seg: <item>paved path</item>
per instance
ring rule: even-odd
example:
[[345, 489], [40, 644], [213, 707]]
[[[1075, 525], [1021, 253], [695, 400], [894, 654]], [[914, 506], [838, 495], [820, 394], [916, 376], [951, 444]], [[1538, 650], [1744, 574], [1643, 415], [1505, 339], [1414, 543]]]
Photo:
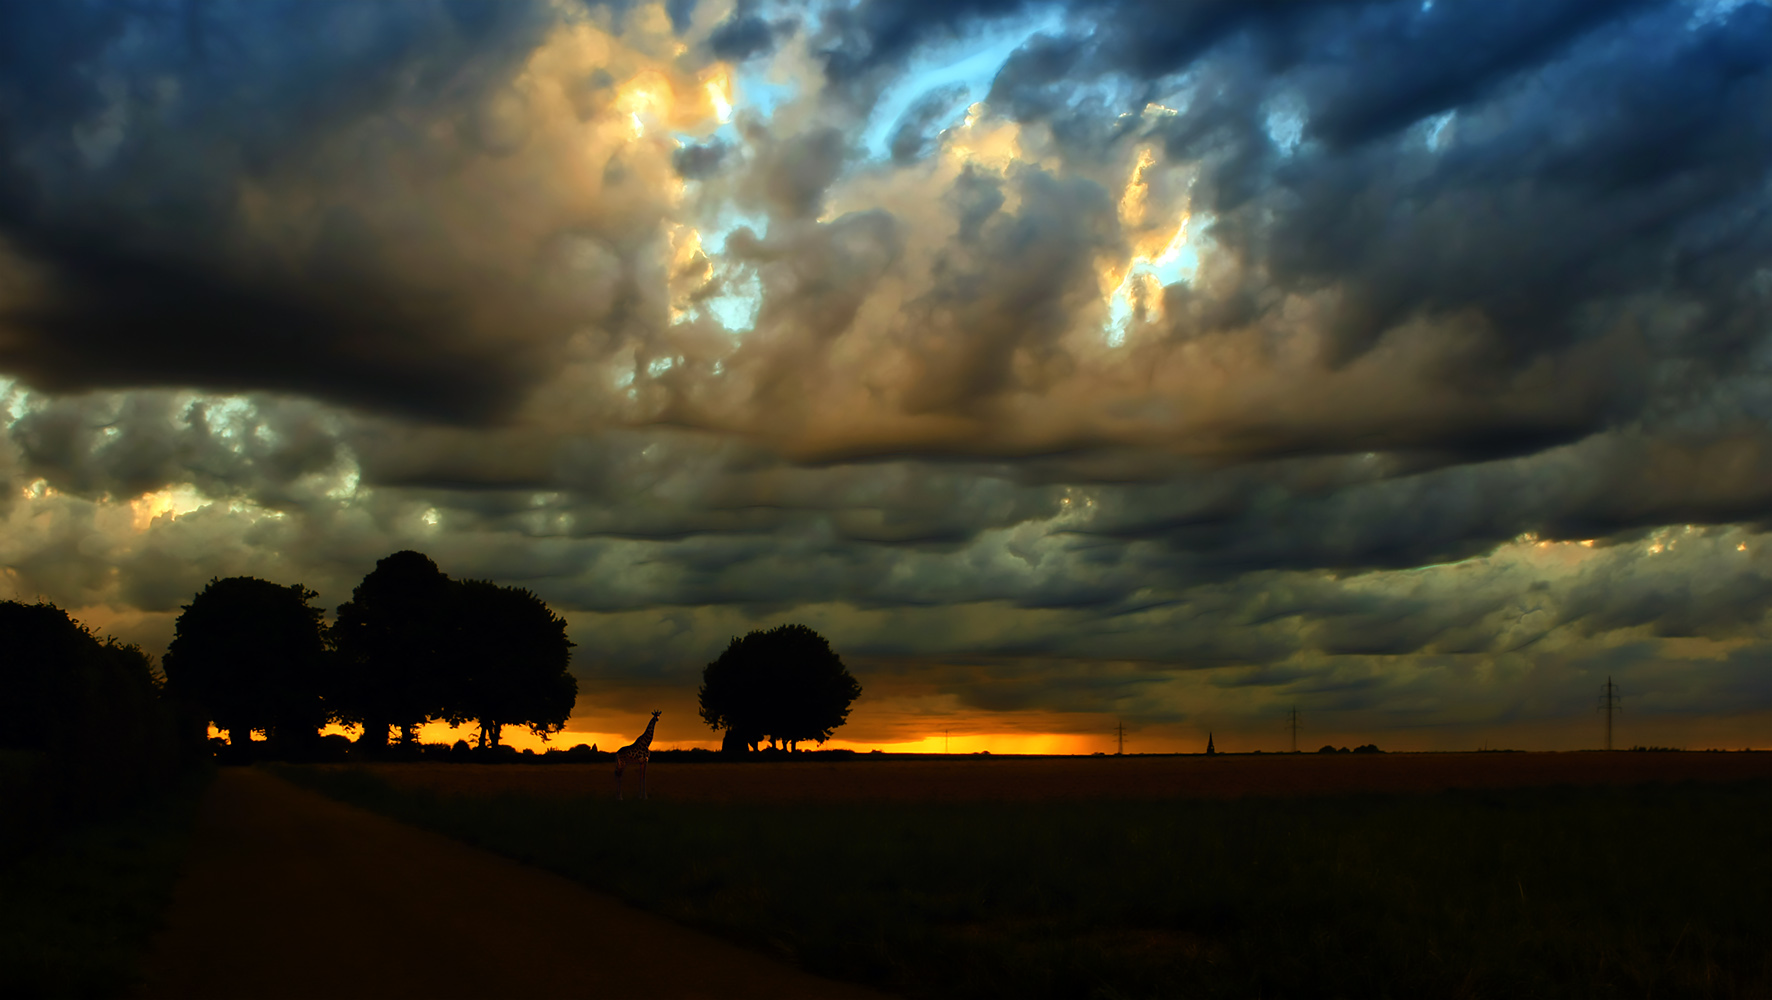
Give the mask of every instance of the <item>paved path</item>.
[[204, 802], [167, 922], [148, 964], [142, 997], [316, 997], [531, 998], [610, 997], [833, 998], [878, 996], [855, 987], [831, 982], [635, 909], [565, 879], [319, 796], [255, 769], [223, 769]]

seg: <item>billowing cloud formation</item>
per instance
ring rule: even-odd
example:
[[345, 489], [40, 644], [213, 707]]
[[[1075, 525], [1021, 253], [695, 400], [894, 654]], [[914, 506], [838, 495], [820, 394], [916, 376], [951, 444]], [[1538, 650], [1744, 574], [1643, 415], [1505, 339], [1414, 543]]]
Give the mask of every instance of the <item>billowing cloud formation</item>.
[[1760, 2], [1153, 4], [584, 5], [560, 3], [13, 5], [0, 10], [0, 368], [8, 372], [4, 560], [16, 594], [48, 596], [152, 641], [203, 579], [238, 572], [307, 582], [335, 604], [380, 554], [420, 546], [450, 572], [529, 584], [572, 615], [589, 694], [605, 706], [684, 686], [732, 632], [794, 616], [824, 630], [876, 680], [871, 738], [926, 736], [929, 716], [998, 713], [1004, 727], [1087, 730], [1118, 714], [1166, 736], [1272, 727], [1281, 704], [1342, 720], [1343, 731], [1551, 725], [1583, 714], [1608, 670], [1678, 731], [1641, 741], [1736, 739], [1722, 718], [1772, 710], [1759, 530], [1771, 503], [1772, 9]]

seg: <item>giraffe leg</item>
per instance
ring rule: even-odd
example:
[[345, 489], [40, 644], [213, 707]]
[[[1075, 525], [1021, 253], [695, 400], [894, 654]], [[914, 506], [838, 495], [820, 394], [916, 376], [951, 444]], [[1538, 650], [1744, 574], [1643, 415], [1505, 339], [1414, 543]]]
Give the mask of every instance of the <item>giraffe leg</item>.
[[642, 798], [644, 801], [647, 797], [646, 790], [646, 776], [647, 764], [643, 761], [640, 767], [640, 775], [642, 791]]
[[614, 773], [614, 779], [616, 784], [618, 801], [622, 799], [622, 788], [623, 784], [622, 779], [623, 775], [623, 771], [618, 762], [618, 765]]

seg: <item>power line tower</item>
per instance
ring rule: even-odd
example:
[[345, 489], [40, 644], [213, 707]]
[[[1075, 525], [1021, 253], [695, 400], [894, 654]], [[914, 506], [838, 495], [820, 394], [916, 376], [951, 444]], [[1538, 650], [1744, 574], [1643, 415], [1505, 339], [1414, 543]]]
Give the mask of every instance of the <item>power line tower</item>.
[[1598, 710], [1605, 714], [1605, 749], [1609, 751], [1613, 750], [1613, 718], [1615, 713], [1622, 710], [1619, 704], [1621, 699], [1617, 688], [1609, 675], [1600, 695]]
[[1118, 744], [1117, 755], [1124, 755], [1124, 728], [1123, 721], [1117, 719], [1117, 724], [1116, 728], [1117, 732]]
[[1289, 721], [1289, 726], [1291, 737], [1291, 751], [1294, 753], [1298, 752], [1297, 736], [1299, 717], [1295, 706], [1290, 710]]

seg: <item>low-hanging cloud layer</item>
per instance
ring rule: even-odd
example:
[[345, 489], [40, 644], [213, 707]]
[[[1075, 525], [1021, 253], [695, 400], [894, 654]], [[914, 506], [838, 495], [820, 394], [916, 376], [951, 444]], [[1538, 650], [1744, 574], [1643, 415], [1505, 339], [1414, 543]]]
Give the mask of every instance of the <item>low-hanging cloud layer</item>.
[[181, 604], [210, 577], [244, 573], [314, 587], [335, 606], [381, 555], [415, 546], [452, 574], [532, 586], [573, 622], [582, 732], [620, 731], [635, 710], [671, 706], [661, 740], [712, 740], [692, 712], [698, 671], [735, 633], [797, 619], [829, 635], [868, 689], [842, 736], [862, 742], [925, 740], [938, 733], [1081, 735], [1066, 748], [1102, 749], [1117, 718], [1151, 749], [1188, 748], [1208, 728], [1250, 747], [1284, 747], [1283, 715], [1295, 705], [1316, 737], [1394, 746], [1597, 746], [1594, 698], [1609, 675], [1626, 691], [1625, 742], [1745, 746], [1772, 717], [1772, 551], [1762, 534], [1772, 496], [1772, 14], [1766, 2], [917, 3], [268, 3], [167, 3], [0, 4], [0, 523], [0, 556], [13, 597], [53, 599], [117, 634], [162, 649]]

